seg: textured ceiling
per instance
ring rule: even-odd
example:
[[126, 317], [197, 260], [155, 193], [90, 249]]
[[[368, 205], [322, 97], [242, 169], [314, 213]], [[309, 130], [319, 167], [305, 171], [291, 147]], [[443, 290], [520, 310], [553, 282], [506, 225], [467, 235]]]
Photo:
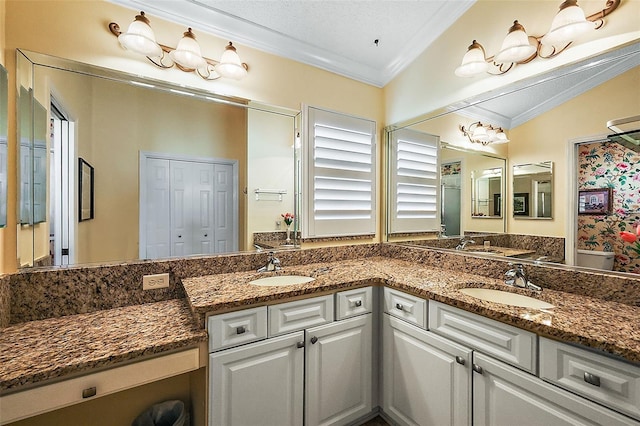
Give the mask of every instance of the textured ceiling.
[[193, 27], [195, 33], [206, 32], [231, 41], [311, 65], [380, 87], [384, 86], [417, 57], [473, 4], [474, 0], [229, 0], [110, 0], [115, 3], [137, 10], [144, 10], [150, 18], [158, 17]]

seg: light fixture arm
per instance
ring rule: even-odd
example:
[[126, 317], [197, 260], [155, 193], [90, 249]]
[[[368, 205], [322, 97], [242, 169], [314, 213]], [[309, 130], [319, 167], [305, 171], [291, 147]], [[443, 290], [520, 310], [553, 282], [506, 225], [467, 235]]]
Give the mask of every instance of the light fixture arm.
[[[174, 66], [184, 72], [194, 72], [202, 78], [206, 80], [216, 80], [222, 77], [215, 71], [215, 67], [221, 63], [215, 60], [204, 57], [201, 58], [207, 63], [204, 67], [195, 69], [184, 67], [168, 58], [170, 53], [176, 49], [159, 43], [157, 43], [163, 54], [158, 57], [145, 56], [151, 63], [160, 68], [166, 69], [174, 67]], [[109, 30], [116, 38], [122, 34], [119, 24], [112, 22], [107, 25]], [[150, 23], [142, 11], [135, 19], [142, 20], [148, 25]], [[248, 71], [249, 67], [247, 63], [242, 63], [241, 66]], [[229, 46], [234, 49], [231, 42], [229, 42]], [[165, 63], [166, 58], [171, 62]]]

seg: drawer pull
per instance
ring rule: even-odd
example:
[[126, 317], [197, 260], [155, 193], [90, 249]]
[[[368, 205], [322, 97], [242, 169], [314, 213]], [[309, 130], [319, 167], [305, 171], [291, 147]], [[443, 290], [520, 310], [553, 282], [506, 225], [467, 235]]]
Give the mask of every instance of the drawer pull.
[[240, 326], [236, 328], [236, 333], [239, 334], [243, 334], [247, 331], [245, 326]]
[[403, 305], [400, 303], [396, 303], [396, 309], [401, 310], [399, 311], [403, 311], [404, 309]]
[[362, 301], [360, 300], [356, 300], [354, 304], [356, 308], [357, 307], [361, 307], [362, 305]]
[[318, 340], [319, 339], [315, 336], [313, 336], [310, 340], [311, 344], [315, 344]]
[[474, 363], [472, 366], [473, 371], [480, 374], [483, 374], [483, 368], [480, 366]]
[[456, 356], [456, 362], [461, 365], [465, 365], [466, 360], [462, 357], [460, 356]]
[[95, 396], [97, 392], [96, 387], [92, 387], [90, 388], [84, 389], [82, 392], [82, 398], [84, 399], [89, 398]]
[[600, 379], [599, 377], [590, 373], [586, 372], [584, 374], [584, 381], [588, 383], [597, 387], [601, 387]]
[[301, 342], [297, 342], [296, 345], [297, 348], [304, 348], [305, 346], [305, 342], [303, 341], [299, 341]]

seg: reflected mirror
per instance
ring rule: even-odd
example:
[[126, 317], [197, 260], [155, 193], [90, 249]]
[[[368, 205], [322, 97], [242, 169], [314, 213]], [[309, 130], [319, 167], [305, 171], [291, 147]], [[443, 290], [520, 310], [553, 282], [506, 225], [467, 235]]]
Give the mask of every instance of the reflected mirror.
[[8, 74], [6, 69], [0, 64], [0, 228], [5, 227], [7, 219], [7, 192], [8, 142]]
[[[440, 213], [447, 230], [423, 228], [429, 235], [421, 235], [417, 232], [403, 235], [388, 233], [388, 242], [406, 241], [445, 248], [455, 248], [452, 236], [468, 232], [507, 233], [491, 241], [491, 245], [527, 249], [536, 246], [531, 258], [564, 262], [566, 230], [576, 218], [569, 218], [561, 205], [568, 197], [566, 179], [572, 179], [567, 158], [567, 144], [571, 141], [611, 133], [606, 124], [608, 120], [638, 115], [638, 97], [629, 92], [628, 87], [636, 87], [640, 73], [640, 51], [636, 42], [579, 62], [443, 108], [388, 127], [390, 133], [404, 128], [439, 136], [442, 141], [438, 159], [441, 169]], [[455, 147], [456, 153], [474, 151], [480, 155], [494, 156], [510, 162], [509, 168], [502, 166], [503, 188], [501, 195], [491, 191], [491, 177], [483, 178], [492, 166], [472, 167], [467, 172], [474, 171], [473, 184], [470, 175], [459, 173], [460, 164], [451, 157], [451, 147]], [[459, 130], [479, 121], [504, 129], [510, 142], [501, 144], [475, 144]], [[536, 165], [536, 178], [515, 177], [513, 165]], [[457, 218], [458, 197], [460, 193], [460, 228], [450, 217]], [[481, 228], [475, 225], [501, 224], [497, 229]], [[550, 152], [558, 155], [552, 164], [548, 160]], [[534, 243], [525, 247], [524, 240]], [[467, 205], [473, 199], [476, 206]], [[437, 235], [450, 238], [436, 239]], [[387, 209], [393, 209], [390, 201]]]
[[475, 218], [502, 218], [503, 184], [503, 171], [502, 167], [493, 167], [491, 168], [471, 170], [472, 192], [472, 197], [471, 202], [472, 208], [471, 215]]
[[[277, 245], [286, 238], [281, 215], [288, 212], [296, 214], [294, 199], [294, 145], [297, 111], [258, 104], [244, 99], [224, 97], [205, 91], [173, 86], [165, 82], [148, 80], [115, 71], [21, 50], [18, 61], [20, 144], [20, 219], [18, 249], [19, 267], [96, 263], [230, 252], [254, 248], [254, 236], [265, 234], [264, 242]], [[92, 190], [86, 191], [89, 180]]]
[[514, 165], [512, 169], [513, 183], [513, 217], [517, 219], [552, 219], [553, 183], [553, 165], [551, 161], [544, 162]]

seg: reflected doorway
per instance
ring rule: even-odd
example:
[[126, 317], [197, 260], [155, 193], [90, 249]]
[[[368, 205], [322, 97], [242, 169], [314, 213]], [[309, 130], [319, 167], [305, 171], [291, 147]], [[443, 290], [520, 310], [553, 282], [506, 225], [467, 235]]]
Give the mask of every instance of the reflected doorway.
[[50, 115], [50, 166], [51, 174], [49, 188], [51, 201], [50, 206], [50, 218], [49, 251], [51, 259], [51, 265], [59, 266], [73, 264], [75, 260], [75, 202], [75, 170], [74, 166], [75, 144], [75, 124], [69, 117], [62, 105], [51, 96]]
[[441, 232], [444, 236], [452, 236], [461, 235], [460, 229], [461, 227], [461, 162], [458, 161], [443, 163], [441, 166]]

